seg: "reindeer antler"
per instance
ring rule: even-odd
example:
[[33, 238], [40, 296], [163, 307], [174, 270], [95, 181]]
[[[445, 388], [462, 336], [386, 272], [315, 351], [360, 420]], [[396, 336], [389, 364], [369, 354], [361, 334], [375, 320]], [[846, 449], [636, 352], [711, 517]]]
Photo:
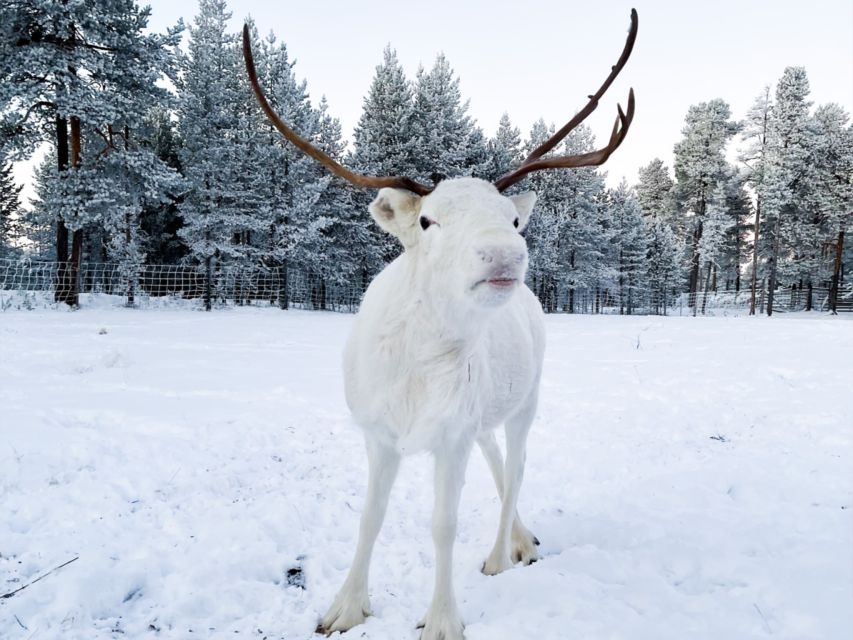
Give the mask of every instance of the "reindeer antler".
[[426, 195], [432, 191], [434, 187], [428, 187], [406, 177], [386, 176], [388, 177], [369, 176], [353, 172], [340, 164], [321, 150], [317, 148], [296, 133], [285, 124], [269, 104], [259, 83], [253, 57], [248, 25], [244, 25], [243, 32], [243, 53], [247, 71], [254, 94], [262, 109], [273, 125], [285, 138], [336, 175], [359, 187], [377, 188], [388, 187], [406, 189], [422, 196]]
[[[596, 93], [590, 96], [587, 105], [550, 138], [532, 152], [518, 168], [497, 180], [494, 184], [499, 191], [503, 191], [531, 172], [543, 169], [595, 166], [603, 164], [624, 140], [634, 116], [635, 104], [633, 88], [629, 92], [627, 113], [617, 104], [618, 115], [607, 147], [584, 154], [546, 158], [540, 157], [550, 151], [597, 108], [598, 102], [621, 71], [631, 54], [637, 34], [638, 18], [636, 10], [632, 8], [630, 30], [620, 58]], [[243, 52], [247, 71], [254, 94], [262, 109], [274, 126], [285, 138], [336, 175], [359, 187], [377, 188], [388, 187], [406, 189], [422, 196], [429, 194], [435, 188], [423, 185], [408, 177], [394, 176], [368, 176], [351, 171], [314, 146], [287, 126], [270, 106], [259, 83], [253, 57], [248, 25], [243, 26]]]
[[623, 112], [621, 106], [617, 106], [618, 113], [609, 142], [605, 148], [584, 154], [568, 156], [560, 156], [542, 159], [541, 157], [550, 151], [597, 108], [598, 102], [623, 68], [631, 54], [636, 39], [638, 26], [638, 18], [636, 10], [632, 8], [630, 30], [620, 58], [612, 68], [611, 72], [595, 94], [589, 96], [589, 103], [550, 138], [534, 150], [522, 163], [518, 168], [497, 180], [495, 185], [499, 191], [503, 191], [531, 172], [543, 169], [562, 168], [571, 168], [602, 165], [619, 146], [625, 138], [634, 115], [635, 103], [633, 89], [629, 91], [627, 112]]

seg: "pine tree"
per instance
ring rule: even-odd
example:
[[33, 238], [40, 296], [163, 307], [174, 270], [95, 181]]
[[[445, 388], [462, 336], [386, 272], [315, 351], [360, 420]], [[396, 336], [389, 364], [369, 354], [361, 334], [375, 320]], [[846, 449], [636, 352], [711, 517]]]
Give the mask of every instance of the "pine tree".
[[0, 259], [13, 256], [16, 252], [14, 248], [15, 242], [19, 233], [19, 217], [21, 212], [20, 195], [23, 185], [16, 185], [12, 175], [12, 168], [10, 163], [4, 163], [0, 157]]
[[649, 216], [645, 222], [647, 254], [646, 259], [646, 274], [648, 281], [650, 300], [650, 309], [656, 313], [665, 315], [676, 284], [680, 282], [683, 268], [682, 261], [683, 250], [682, 246], [671, 227], [664, 221]]
[[700, 288], [700, 253], [699, 246], [703, 233], [704, 220], [708, 201], [717, 184], [725, 177], [727, 166], [724, 155], [725, 147], [729, 140], [738, 130], [737, 124], [731, 120], [730, 106], [720, 98], [689, 107], [683, 132], [684, 139], [675, 145], [676, 195], [680, 217], [687, 229], [690, 240], [691, 265], [689, 276], [689, 292], [696, 295]]
[[[183, 191], [164, 202], [146, 205], [140, 216], [140, 226], [142, 235], [145, 239], [144, 249], [147, 264], [177, 264], [185, 257], [187, 249], [178, 234], [183, 224], [178, 207]], [[180, 162], [181, 144], [171, 112], [162, 106], [157, 106], [150, 112], [136, 138], [164, 164], [181, 174], [183, 169]]]
[[756, 99], [745, 120], [742, 136], [747, 146], [740, 152], [739, 159], [746, 168], [745, 179], [747, 185], [753, 190], [755, 201], [755, 216], [753, 226], [751, 282], [750, 287], [750, 315], [755, 315], [756, 293], [759, 274], [762, 234], [762, 211], [766, 196], [769, 154], [771, 146], [771, 125], [773, 114], [773, 107], [769, 85]]
[[[508, 115], [504, 113], [501, 118], [495, 137], [489, 140], [487, 144], [488, 165], [484, 179], [493, 182], [514, 169], [522, 160], [520, 130], [513, 126]], [[512, 189], [508, 192], [512, 194]]]
[[[2, 4], [0, 10], [0, 83], [0, 146], [22, 155], [31, 152], [39, 142], [51, 142], [55, 148], [59, 174], [63, 176], [70, 166], [79, 167], [85, 154], [92, 158], [99, 150], [82, 148], [83, 129], [104, 131], [111, 126], [135, 128], [150, 100], [165, 100], [168, 92], [155, 84], [164, 74], [172, 76], [174, 58], [170, 48], [179, 44], [181, 24], [164, 34], [145, 34], [150, 8], [141, 9], [133, 0], [96, 0], [84, 3], [70, 3], [63, 0], [42, 0], [37, 2]], [[76, 271], [82, 258], [84, 226], [92, 223], [81, 198], [70, 189], [75, 184], [86, 190], [85, 180], [75, 180], [59, 189], [76, 200], [57, 210], [57, 259], [62, 263], [55, 299], [74, 305], [78, 304]], [[65, 267], [68, 262], [68, 228], [74, 232], [69, 272]]]
[[616, 189], [609, 190], [607, 200], [608, 216], [613, 234], [611, 244], [615, 267], [618, 271], [617, 283], [620, 314], [631, 315], [640, 302], [646, 290], [646, 255], [648, 250], [646, 232], [641, 207], [636, 196], [628, 186], [627, 182], [623, 179]]
[[819, 107], [813, 116], [815, 133], [814, 141], [815, 147], [814, 157], [815, 161], [812, 185], [815, 212], [821, 226], [823, 244], [830, 249], [829, 255], [831, 267], [827, 269], [830, 282], [829, 309], [835, 313], [837, 306], [844, 249], [845, 233], [849, 233], [853, 224], [853, 125], [848, 123], [849, 116], [841, 106], [836, 104], [827, 104]]
[[[609, 217], [611, 213], [606, 205], [605, 177], [590, 166], [576, 169], [545, 172], [552, 174], [549, 179], [554, 185], [548, 198], [553, 200], [559, 216], [559, 242], [561, 258], [561, 284], [567, 291], [567, 310], [575, 313], [578, 303], [578, 294], [593, 292], [598, 299], [601, 289], [608, 287], [616, 277], [616, 269], [609, 260], [608, 249], [614, 231]], [[578, 155], [592, 151], [595, 147], [595, 139], [590, 128], [582, 124], [571, 132], [556, 152], [562, 155]]]
[[[414, 116], [412, 91], [409, 83], [393, 49], [387, 46], [383, 52], [383, 62], [376, 67], [376, 72], [364, 101], [362, 114], [354, 131], [353, 150], [346, 162], [358, 172], [370, 175], [391, 175], [414, 176], [416, 172], [416, 159], [419, 151], [413, 123]], [[397, 257], [401, 248], [395, 240], [380, 230], [371, 220], [367, 210], [371, 195], [365, 192], [353, 190], [351, 197], [355, 213], [370, 232], [370, 241], [364, 245], [365, 251], [361, 253], [360, 278], [362, 285], [365, 289], [371, 276], [383, 268], [384, 264]]]
[[440, 53], [429, 73], [422, 68], [418, 71], [415, 84], [412, 122], [417, 151], [415, 157], [416, 179], [429, 183], [435, 174], [446, 177], [453, 177], [474, 175], [483, 176], [488, 172], [487, 156], [484, 137], [468, 114], [468, 102], [463, 102], [457, 78], [444, 55]]
[[[520, 190], [533, 189], [538, 195], [536, 211], [525, 232], [529, 247], [529, 276], [532, 288], [547, 311], [556, 311], [565, 291], [563, 309], [574, 313], [579, 302], [579, 294], [593, 292], [597, 295], [613, 281], [614, 271], [607, 264], [607, 248], [610, 235], [605, 218], [603, 177], [591, 168], [587, 167], [569, 171], [543, 171], [532, 174], [518, 186]], [[554, 153], [573, 155], [588, 152], [594, 148], [594, 139], [589, 128], [582, 125], [571, 133]], [[529, 153], [554, 133], [553, 125], [549, 127], [540, 119], [533, 127], [525, 150]]]
[[[283, 138], [265, 118], [259, 122], [261, 134], [249, 174], [254, 177], [253, 191], [255, 200], [251, 207], [258, 222], [257, 240], [253, 244], [263, 264], [277, 273], [280, 286], [277, 296], [279, 306], [285, 310], [290, 304], [289, 294], [292, 266], [308, 274], [314, 286], [325, 288], [329, 265], [322, 260], [325, 250], [322, 230], [328, 218], [324, 210], [342, 199], [341, 191], [350, 187], [328, 174], [322, 167]], [[312, 107], [306, 81], [297, 79], [285, 42], [279, 44], [271, 34], [261, 45], [255, 57], [261, 82], [272, 106], [295, 132], [338, 159], [343, 151], [339, 123], [328, 114], [326, 101], [322, 100], [318, 111]], [[256, 117], [261, 115], [249, 94], [245, 98]], [[311, 246], [318, 254], [311, 254]]]
[[55, 213], [56, 207], [60, 205], [57, 195], [60, 182], [55, 149], [50, 149], [36, 167], [33, 176], [33, 183], [35, 196], [30, 202], [30, 209], [24, 212], [21, 220], [22, 232], [29, 242], [29, 252], [38, 259], [53, 262], [57, 260], [55, 243], [56, 237], [55, 227], [57, 220]]
[[88, 211], [106, 230], [107, 257], [118, 264], [128, 305], [133, 305], [138, 288], [138, 276], [146, 257], [145, 246], [147, 239], [142, 231], [140, 220], [145, 208], [151, 208], [170, 202], [185, 185], [176, 171], [164, 163], [149, 149], [139, 143], [132, 135], [129, 128], [122, 133], [120, 142], [109, 152], [96, 161], [91, 168], [100, 197], [93, 197]]
[[772, 244], [769, 262], [769, 279], [767, 313], [771, 316], [774, 310], [774, 299], [783, 251], [793, 247], [797, 242], [797, 236], [804, 228], [804, 204], [812, 159], [808, 110], [811, 103], [807, 100], [809, 85], [805, 70], [800, 67], [787, 67], [777, 86], [774, 115], [772, 119], [770, 161], [768, 169], [766, 197], [766, 210]]
[[238, 136], [239, 119], [236, 106], [245, 98], [245, 91], [237, 84], [240, 73], [236, 36], [227, 32], [227, 22], [230, 18], [224, 0], [201, 0], [194, 26], [190, 28], [189, 53], [183, 64], [183, 71], [179, 86], [179, 129], [183, 144], [180, 158], [190, 189], [179, 207], [185, 224], [179, 233], [187, 244], [190, 257], [204, 268], [206, 284], [205, 306], [209, 311], [215, 293], [212, 289], [215, 261], [239, 260], [245, 254], [235, 240], [247, 229], [235, 177], [243, 173]]
[[[326, 308], [327, 298], [327, 285], [347, 285], [358, 281], [361, 266], [367, 258], [362, 253], [369, 242], [369, 231], [361, 214], [353, 209], [351, 195], [353, 191], [347, 183], [326, 175], [318, 175], [321, 170], [317, 166], [318, 176], [313, 185], [318, 189], [316, 200], [311, 208], [309, 218], [299, 227], [293, 253], [294, 261], [305, 272], [311, 275], [311, 304], [316, 308]], [[340, 122], [329, 114], [327, 101], [322, 97], [317, 112], [316, 146], [336, 160], [341, 160], [345, 145], [342, 139]]]
[[675, 184], [670, 176], [668, 168], [661, 159], [655, 158], [647, 165], [639, 169], [638, 176], [639, 180], [636, 188], [638, 201], [645, 215], [657, 221], [661, 221], [674, 226], [678, 221], [676, 216], [675, 201]]
[[[725, 278], [725, 290], [733, 288], [737, 294], [741, 289], [741, 269], [750, 252], [750, 240], [754, 232], [752, 203], [746, 190], [746, 176], [741, 173], [734, 167], [730, 166], [727, 178], [723, 184], [725, 196], [725, 209], [730, 221], [730, 225], [727, 231], [724, 254], [719, 263], [720, 269], [718, 277]], [[716, 280], [713, 290], [717, 291]]]
[[[531, 174], [517, 185], [522, 190], [531, 190], [537, 193], [536, 211], [529, 221], [524, 233], [528, 246], [529, 265], [528, 270], [528, 278], [531, 289], [537, 296], [546, 312], [557, 311], [557, 282], [561, 271], [560, 244], [561, 211], [559, 205], [560, 197], [556, 192], [559, 172], [543, 171]], [[550, 127], [541, 119], [533, 124], [525, 150], [528, 153], [554, 134], [554, 126]]]
[[646, 265], [651, 309], [656, 313], [665, 314], [673, 293], [677, 290], [682, 279], [684, 243], [679, 240], [679, 235], [684, 235], [683, 221], [677, 216], [675, 193], [675, 184], [670, 176], [668, 167], [660, 159], [656, 158], [639, 170], [639, 181], [636, 188], [638, 201], [644, 215], [647, 248]]
[[[700, 287], [704, 292], [702, 304], [702, 313], [705, 313], [708, 293], [716, 288], [714, 281], [716, 275], [720, 270], [722, 259], [726, 252], [727, 236], [733, 224], [727, 205], [727, 198], [725, 182], [720, 182], [713, 191], [707, 201], [702, 234], [697, 247], [697, 252], [700, 262], [703, 266], [704, 282]], [[694, 301], [693, 309], [696, 314], [696, 305]]]

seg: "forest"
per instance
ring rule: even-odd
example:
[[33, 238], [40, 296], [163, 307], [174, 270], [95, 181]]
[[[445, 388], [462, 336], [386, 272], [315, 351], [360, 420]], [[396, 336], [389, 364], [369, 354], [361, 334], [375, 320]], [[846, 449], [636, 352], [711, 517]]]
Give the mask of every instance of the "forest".
[[[189, 28], [179, 24], [165, 33], [148, 33], [149, 10], [132, 1], [68, 3], [57, 0], [11, 0], [0, 9], [0, 266], [51, 264], [54, 301], [75, 306], [86, 287], [85, 265], [112, 264], [129, 304], [142, 295], [200, 296], [208, 310], [223, 301], [332, 308], [344, 294], [357, 299], [370, 281], [402, 248], [371, 222], [367, 209], [371, 196], [333, 177], [282, 139], [256, 106], [246, 79], [237, 32], [229, 31], [230, 12], [224, 0], [202, 0]], [[670, 166], [655, 157], [640, 169], [637, 183], [607, 187], [604, 170], [591, 168], [533, 173], [510, 192], [533, 190], [539, 195], [536, 212], [525, 233], [530, 255], [528, 283], [547, 312], [665, 313], [678, 297], [702, 312], [709, 294], [728, 292], [741, 296], [751, 313], [773, 313], [775, 294], [796, 292], [803, 309], [833, 309], [853, 295], [845, 276], [853, 265], [848, 231], [853, 223], [853, 128], [848, 114], [840, 104], [812, 104], [806, 68], [790, 66], [773, 86], [757, 87], [754, 104], [747, 114], [734, 114], [723, 97], [690, 106]], [[331, 104], [310, 94], [285, 43], [259, 34], [250, 23], [260, 80], [273, 106], [298, 133], [355, 171], [376, 175], [406, 175], [427, 183], [445, 177], [472, 176], [495, 181], [554, 132], [554, 124], [539, 120], [524, 134], [506, 113], [491, 136], [472, 117], [450, 61], [441, 55], [411, 78], [406, 75], [392, 47], [386, 47], [363, 99], [363, 110], [351, 140], [345, 139]], [[23, 204], [10, 166], [48, 146], [35, 175], [37, 199]], [[597, 147], [592, 131], [581, 124], [554, 153], [582, 154]], [[172, 284], [156, 284], [146, 274], [166, 272], [183, 274]], [[293, 282], [303, 283], [311, 298], [295, 299]], [[736, 139], [739, 146], [735, 163], [727, 159]]]

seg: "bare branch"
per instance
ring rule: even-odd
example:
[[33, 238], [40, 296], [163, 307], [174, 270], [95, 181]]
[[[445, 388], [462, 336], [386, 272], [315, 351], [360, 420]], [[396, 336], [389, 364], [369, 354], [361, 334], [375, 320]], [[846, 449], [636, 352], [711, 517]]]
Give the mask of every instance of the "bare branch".
[[43, 579], [53, 573], [79, 559], [79, 555], [54, 568], [39, 576], [33, 580], [23, 585], [12, 591], [2, 595], [0, 595], [0, 599], [7, 599], [22, 591], [33, 584]]

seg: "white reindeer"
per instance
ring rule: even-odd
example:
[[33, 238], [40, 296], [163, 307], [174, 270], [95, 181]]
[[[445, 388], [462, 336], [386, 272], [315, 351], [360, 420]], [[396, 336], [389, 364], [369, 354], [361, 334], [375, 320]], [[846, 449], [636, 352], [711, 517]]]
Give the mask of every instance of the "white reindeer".
[[[526, 565], [538, 560], [537, 539], [521, 522], [516, 507], [524, 469], [527, 433], [535, 416], [545, 343], [542, 307], [524, 282], [528, 256], [522, 232], [530, 216], [537, 196], [531, 192], [505, 197], [500, 192], [532, 171], [548, 168], [601, 165], [624, 139], [634, 114], [633, 91], [629, 95], [627, 116], [620, 110], [609, 144], [601, 150], [579, 156], [542, 158], [591, 112], [630, 56], [637, 30], [637, 14], [632, 10], [632, 26], [620, 60], [584, 109], [553, 137], [532, 153], [519, 168], [493, 184], [474, 178], [446, 179], [430, 189], [407, 178], [362, 176], [348, 170], [290, 130], [269, 106], [257, 81], [247, 28], [243, 41], [248, 73], [257, 99], [275, 126], [286, 138], [340, 176], [360, 186], [382, 187], [369, 209], [377, 224], [400, 241], [405, 251], [373, 280], [365, 295], [343, 355], [346, 401], [364, 433], [369, 465], [368, 487], [354, 559], [348, 577], [316, 630], [328, 634], [353, 628], [369, 616], [368, 579], [370, 559], [402, 456], [423, 451], [433, 452], [435, 464], [435, 501], [432, 530], [436, 554], [435, 592], [422, 625], [422, 640], [462, 640], [463, 626], [452, 587], [452, 557], [460, 495], [471, 449], [476, 441], [490, 466], [502, 505], [496, 541], [481, 570], [493, 576], [520, 562]], [[493, 430], [504, 424], [507, 456], [504, 462]]]

